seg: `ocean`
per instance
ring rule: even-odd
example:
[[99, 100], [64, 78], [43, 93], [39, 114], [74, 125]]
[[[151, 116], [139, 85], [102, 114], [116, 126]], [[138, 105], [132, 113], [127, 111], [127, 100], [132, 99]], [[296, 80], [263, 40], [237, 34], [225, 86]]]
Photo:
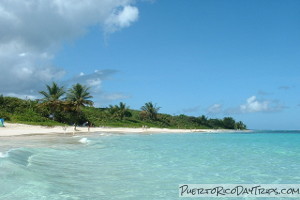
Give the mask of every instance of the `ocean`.
[[0, 200], [80, 200], [125, 199], [136, 200], [179, 199], [179, 184], [300, 184], [300, 131], [255, 131], [240, 133], [201, 133], [167, 134], [114, 134], [104, 133], [82, 134], [74, 136], [61, 134], [55, 135], [39, 135], [4, 137], [0, 137]]

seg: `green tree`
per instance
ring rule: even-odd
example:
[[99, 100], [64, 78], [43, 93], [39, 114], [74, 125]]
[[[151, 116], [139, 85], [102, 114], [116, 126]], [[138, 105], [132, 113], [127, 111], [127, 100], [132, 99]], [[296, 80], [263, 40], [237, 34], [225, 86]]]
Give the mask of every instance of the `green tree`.
[[120, 101], [119, 105], [112, 106], [111, 104], [109, 107], [109, 112], [112, 116], [114, 118], [119, 118], [117, 119], [123, 120], [125, 116], [126, 117], [131, 117], [132, 115], [130, 111], [129, 112], [129, 108], [128, 105], [127, 107], [125, 103], [121, 102]]
[[64, 87], [60, 87], [56, 84], [58, 83], [53, 82], [52, 85], [46, 85], [47, 90], [38, 92], [42, 95], [43, 95], [41, 106], [44, 107], [48, 108], [50, 111], [51, 116], [52, 114], [52, 118], [54, 121], [55, 113], [57, 112], [58, 108], [60, 108], [62, 104], [62, 98], [65, 93]]
[[223, 119], [223, 124], [226, 129], [235, 129], [235, 124], [236, 124], [235, 120], [231, 117], [226, 117], [224, 118]]
[[206, 125], [204, 126], [208, 125], [208, 120], [206, 116], [204, 115], [203, 115], [198, 118], [201, 125]]
[[73, 106], [73, 110], [74, 110], [76, 114], [75, 127], [75, 131], [76, 129], [77, 123], [78, 123], [80, 118], [82, 114], [81, 107], [89, 106], [93, 106], [93, 101], [89, 100], [94, 97], [92, 95], [91, 97], [89, 90], [91, 89], [78, 83], [74, 85], [69, 89], [67, 93], [67, 101], [71, 102], [71, 103]]
[[1, 93], [0, 98], [0, 108], [4, 107], [5, 101], [3, 95]]
[[217, 119], [209, 119], [208, 122], [208, 126], [215, 129], [222, 128], [224, 128], [223, 120]]
[[157, 107], [155, 103], [155, 105], [151, 102], [147, 102], [149, 103], [145, 103], [145, 105], [141, 107], [142, 113], [145, 113], [147, 117], [151, 120], [157, 120], [157, 115], [160, 108], [161, 107]]
[[44, 101], [53, 101], [60, 100], [65, 93], [64, 88], [65, 87], [60, 87], [56, 84], [58, 83], [53, 82], [52, 85], [53, 86], [47, 85], [46, 84], [47, 91], [40, 91], [39, 93], [43, 95], [45, 97], [41, 100]]
[[243, 130], [247, 129], [246, 125], [241, 121], [240, 121], [238, 122], [237, 122], [235, 126], [236, 126], [236, 129]]

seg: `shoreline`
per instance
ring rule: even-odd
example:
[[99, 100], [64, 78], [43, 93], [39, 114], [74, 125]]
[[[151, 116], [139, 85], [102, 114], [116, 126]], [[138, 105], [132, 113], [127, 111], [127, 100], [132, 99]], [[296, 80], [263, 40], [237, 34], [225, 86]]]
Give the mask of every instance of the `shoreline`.
[[136, 133], [140, 134], [167, 133], [191, 133], [195, 132], [200, 133], [207, 133], [230, 132], [249, 132], [249, 130], [237, 130], [215, 129], [179, 129], [157, 128], [130, 128], [122, 127], [118, 128], [112, 127], [91, 127], [89, 131], [87, 127], [77, 127], [78, 131], [74, 131], [74, 126], [61, 126], [47, 127], [35, 125], [31, 125], [12, 123], [5, 123], [5, 127], [0, 127], [0, 137], [27, 135], [38, 134], [38, 135], [51, 134], [63, 134], [68, 133], [66, 134], [89, 133], [101, 132], [110, 133]]

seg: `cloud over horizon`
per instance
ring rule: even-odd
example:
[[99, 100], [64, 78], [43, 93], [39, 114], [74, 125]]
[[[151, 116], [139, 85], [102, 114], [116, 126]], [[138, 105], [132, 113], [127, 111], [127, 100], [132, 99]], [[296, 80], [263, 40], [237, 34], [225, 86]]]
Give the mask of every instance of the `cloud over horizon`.
[[92, 73], [86, 74], [82, 72], [78, 75], [70, 79], [63, 82], [63, 85], [68, 86], [70, 86], [74, 84], [79, 83], [87, 86], [88, 87], [92, 87], [95, 92], [101, 88], [102, 81], [107, 79], [116, 73], [118, 72], [116, 70], [112, 70], [108, 69], [106, 70], [96, 70]]
[[[101, 26], [104, 32], [109, 34], [129, 26], [138, 19], [138, 9], [133, 4], [134, 0], [104, 0], [100, 1], [96, 0], [79, 1], [69, 0], [45, 0], [41, 1], [35, 0], [25, 0], [21, 1], [15, 0], [4, 0], [0, 2], [0, 62], [0, 84], [1, 86], [0, 93], [7, 94], [13, 94], [21, 96], [28, 95], [32, 95], [43, 87], [45, 83], [62, 80], [65, 74], [65, 70], [53, 65], [52, 61], [63, 42], [70, 41], [82, 36], [87, 33], [90, 26]], [[100, 75], [98, 78], [90, 79], [89, 85], [96, 88], [102, 82]]]
[[223, 106], [220, 104], [215, 104], [211, 105], [211, 106], [207, 108], [207, 115], [214, 115], [219, 114], [223, 112]]
[[269, 110], [269, 106], [270, 102], [268, 101], [258, 101], [256, 97], [257, 96], [252, 96], [248, 98], [245, 104], [241, 105], [240, 106], [240, 111], [244, 113], [259, 112], [267, 111]]
[[247, 99], [245, 104], [240, 105], [239, 110], [239, 112], [243, 113], [247, 113], [264, 112], [274, 112], [284, 110], [282, 109], [286, 108], [277, 101], [273, 100], [258, 100], [256, 96], [252, 96]]
[[246, 114], [262, 112], [262, 113], [277, 112], [281, 111], [286, 108], [287, 108], [278, 101], [276, 100], [263, 100], [259, 99], [255, 96], [250, 96], [252, 97], [247, 98], [245, 103], [242, 104], [238, 106], [226, 108], [224, 108], [222, 104], [217, 103], [210, 106], [206, 109], [206, 114], [211, 116], [218, 115], [223, 115], [223, 116], [235, 114]]

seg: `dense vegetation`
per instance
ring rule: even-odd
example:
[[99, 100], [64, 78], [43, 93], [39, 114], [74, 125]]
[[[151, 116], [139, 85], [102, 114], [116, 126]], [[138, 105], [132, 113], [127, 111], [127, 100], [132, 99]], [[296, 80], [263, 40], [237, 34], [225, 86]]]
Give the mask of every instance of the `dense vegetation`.
[[40, 94], [43, 95], [43, 99], [37, 100], [21, 99], [14, 97], [8, 97], [0, 96], [0, 118], [3, 118], [8, 121], [28, 124], [45, 125], [49, 126], [66, 124], [71, 125], [81, 125], [87, 122], [93, 126], [126, 127], [139, 127], [146, 126], [150, 127], [171, 128], [198, 129], [206, 129], [210, 128], [217, 129], [246, 129], [246, 125], [241, 122], [236, 122], [232, 117], [226, 117], [222, 119], [209, 119], [205, 116], [196, 117], [192, 116], [180, 115], [174, 116], [166, 114], [162, 114], [158, 112], [160, 108], [151, 102], [145, 103], [141, 108], [141, 110], [131, 110], [126, 104], [121, 102], [119, 105], [111, 105], [106, 108], [97, 108], [93, 107], [93, 102], [88, 88], [79, 84], [73, 85], [67, 92], [63, 87], [59, 87], [55, 82], [51, 86], [47, 85], [46, 91], [41, 91]]

